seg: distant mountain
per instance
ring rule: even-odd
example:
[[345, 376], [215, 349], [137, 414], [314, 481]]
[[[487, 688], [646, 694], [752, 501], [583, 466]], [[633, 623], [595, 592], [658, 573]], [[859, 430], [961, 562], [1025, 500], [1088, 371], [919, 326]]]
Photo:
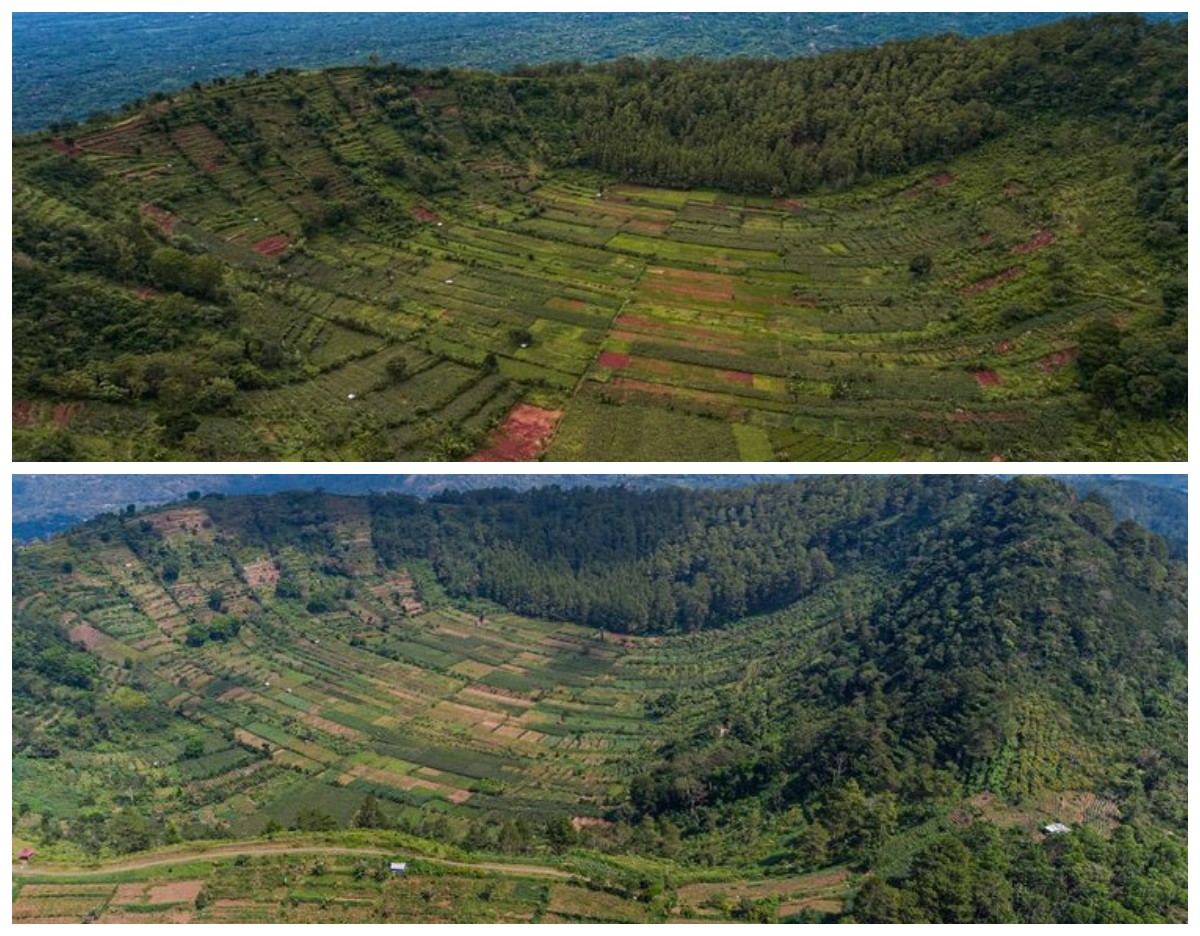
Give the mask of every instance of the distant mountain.
[[1186, 475], [1114, 475], [1078, 476], [1057, 476], [1084, 495], [1095, 494], [1107, 501], [1118, 518], [1131, 520], [1163, 536], [1177, 552], [1186, 552], [1188, 541], [1188, 488]]

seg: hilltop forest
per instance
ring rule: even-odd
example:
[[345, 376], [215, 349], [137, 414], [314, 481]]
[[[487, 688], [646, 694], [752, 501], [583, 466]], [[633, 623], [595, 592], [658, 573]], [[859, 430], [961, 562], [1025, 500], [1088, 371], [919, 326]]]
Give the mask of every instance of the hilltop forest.
[[998, 36], [924, 38], [800, 59], [716, 61], [692, 59], [528, 66], [506, 74], [387, 65], [216, 79], [171, 97], [158, 93], [82, 125], [64, 124], [14, 140], [14, 447], [18, 459], [629, 459], [1162, 458], [1186, 457], [1186, 25], [1121, 15], [1077, 19]]
[[[1161, 538], [1114, 516], [1105, 501], [1044, 478], [816, 477], [728, 490], [535, 489], [444, 492], [428, 500], [393, 494], [350, 497], [321, 493], [194, 497], [168, 507], [108, 514], [14, 554], [14, 838], [59, 863], [208, 841], [216, 860], [190, 866], [195, 902], [138, 910], [215, 919], [301, 920], [318, 905], [335, 919], [490, 920], [840, 919], [881, 922], [1119, 922], [1185, 920], [1187, 797], [1186, 569]], [[54, 918], [53, 898], [119, 915], [134, 898], [104, 882], [61, 893], [30, 877], [15, 897], [20, 918]], [[388, 850], [420, 858], [415, 878], [395, 881], [362, 856]], [[316, 864], [262, 851], [325, 849]]]

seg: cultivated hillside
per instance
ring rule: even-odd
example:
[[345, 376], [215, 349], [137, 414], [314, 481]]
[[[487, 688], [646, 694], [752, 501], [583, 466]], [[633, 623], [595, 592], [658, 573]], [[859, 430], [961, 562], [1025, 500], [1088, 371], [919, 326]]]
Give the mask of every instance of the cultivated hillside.
[[14, 143], [14, 443], [18, 459], [227, 459], [611, 459], [1182, 458], [1186, 453], [1186, 25], [1104, 16], [973, 41], [945, 36], [797, 60], [546, 65], [505, 75], [384, 65], [310, 73], [280, 71], [140, 101], [116, 118], [21, 138]]
[[[142, 514], [112, 514], [14, 554], [14, 835], [55, 859], [122, 854], [186, 840], [390, 827], [420, 838], [424, 853], [550, 859], [628, 897], [653, 898], [710, 868], [712, 881], [835, 872], [836, 900], [821, 911], [864, 919], [1160, 919], [1184, 913], [1179, 871], [1186, 868], [1186, 573], [1162, 540], [1050, 480], [906, 477], [813, 479], [727, 491], [534, 490], [448, 493], [428, 501], [396, 495], [354, 498], [325, 494], [201, 498]], [[1045, 902], [1083, 860], [1098, 869], [1093, 888], [1066, 907]], [[943, 867], [976, 868], [953, 904], [930, 895]], [[1065, 845], [1036, 831], [1055, 819], [1076, 829]], [[750, 914], [755, 906], [716, 902], [709, 909]], [[615, 880], [603, 861], [632, 861]], [[1010, 897], [979, 901], [998, 887]]]

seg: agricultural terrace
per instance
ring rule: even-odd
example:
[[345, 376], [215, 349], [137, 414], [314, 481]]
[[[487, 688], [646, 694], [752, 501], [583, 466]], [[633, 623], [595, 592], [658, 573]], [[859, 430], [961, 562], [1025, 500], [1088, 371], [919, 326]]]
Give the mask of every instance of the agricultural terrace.
[[[13, 920], [19, 923], [384, 923], [625, 923], [715, 921], [752, 918], [762, 923], [803, 913], [834, 914], [841, 912], [852, 875], [841, 869], [801, 876], [749, 881], [719, 870], [698, 875], [668, 863], [642, 860], [623, 865], [615, 860], [596, 857], [565, 859], [543, 865], [454, 860], [422, 854], [429, 844], [389, 836], [370, 844], [351, 836], [327, 837], [323, 844], [291, 835], [276, 843], [242, 842], [111, 863], [89, 870], [20, 868], [14, 873]], [[389, 873], [387, 855], [409, 855], [406, 874]], [[629, 893], [629, 880], [651, 879], [653, 895]]]
[[[286, 73], [193, 92], [71, 139], [44, 134], [15, 142], [14, 219], [58, 230], [91, 229], [114, 217], [135, 217], [159, 240], [219, 259], [246, 347], [275, 349], [233, 399], [172, 430], [149, 401], [76, 374], [48, 395], [17, 388], [13, 413], [18, 440], [69, 433], [76, 457], [95, 458], [706, 460], [833, 460], [1087, 458], [1175, 459], [1187, 451], [1183, 421], [1115, 418], [1100, 427], [1075, 378], [1076, 333], [1096, 320], [1132, 327], [1155, 320], [1162, 308], [1135, 217], [1129, 176], [1137, 151], [1098, 122], [1045, 120], [920, 172], [800, 200], [639, 187], [581, 169], [550, 170], [531, 153], [472, 140], [459, 85], [442, 78], [415, 92], [429, 146], [455, 155], [454, 170], [412, 178], [393, 156], [411, 151], [414, 138], [376, 102], [383, 92], [364, 70], [336, 69], [320, 73]], [[100, 174], [82, 195], [45, 182], [64, 161]], [[164, 302], [155, 290], [142, 287], [137, 302]], [[130, 291], [88, 273], [96, 289]]]
[[[660, 743], [664, 731], [691, 725], [711, 733], [719, 730], [721, 693], [742, 684], [785, 645], [794, 653], [804, 646], [795, 612], [752, 622], [731, 632], [665, 638], [637, 638], [446, 604], [427, 569], [387, 571], [372, 548], [368, 500], [324, 497], [326, 536], [316, 553], [292, 544], [269, 549], [238, 532], [254, 530], [257, 517], [205, 499], [127, 522], [146, 525], [144, 541], [101, 533], [86, 552], [70, 550], [65, 538], [25, 550], [18, 565], [15, 613], [24, 623], [60, 628], [99, 661], [104, 678], [118, 684], [109, 718], [123, 725], [142, 724], [138, 746], [118, 754], [99, 746], [46, 758], [27, 751], [14, 759], [14, 801], [26, 804], [22, 823], [77, 816], [106, 801], [150, 812], [179, 827], [198, 822], [233, 834], [258, 835], [272, 820], [287, 829], [304, 808], [319, 809], [345, 827], [368, 793], [377, 796], [393, 820], [439, 814], [456, 824], [487, 813], [543, 817], [557, 813], [584, 824], [624, 801], [629, 780]], [[650, 717], [647, 704], [684, 685], [695, 695], [694, 703]], [[53, 705], [17, 714], [41, 722], [72, 717]]]

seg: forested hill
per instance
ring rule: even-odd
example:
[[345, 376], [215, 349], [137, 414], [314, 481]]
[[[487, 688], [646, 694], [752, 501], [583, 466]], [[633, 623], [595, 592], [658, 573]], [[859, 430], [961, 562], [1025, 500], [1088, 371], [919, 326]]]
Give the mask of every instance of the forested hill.
[[14, 130], [22, 132], [114, 107], [151, 89], [173, 94], [195, 81], [284, 66], [315, 67], [366, 63], [370, 56], [422, 67], [471, 67], [497, 70], [549, 61], [597, 61], [627, 56], [658, 57], [793, 56], [951, 31], [967, 36], [1008, 31], [1061, 18], [1061, 13], [781, 14], [764, 13], [710, 14], [363, 14], [211, 14], [14, 14], [13, 21]]
[[[865, 922], [1164, 921], [1186, 916], [1187, 740], [1187, 572], [1161, 539], [1052, 479], [936, 476], [842, 477], [715, 491], [600, 489], [448, 492], [428, 500], [394, 494], [359, 497], [312, 493], [197, 498], [172, 507], [107, 515], [13, 554], [14, 794], [19, 835], [72, 855], [135, 851], [178, 839], [271, 835], [286, 824], [303, 831], [392, 824], [474, 853], [558, 856], [583, 843], [637, 866], [612, 892], [646, 902], [659, 895], [659, 878], [732, 867], [785, 876], [827, 869], [844, 894], [824, 912]], [[776, 913], [747, 901], [721, 914]], [[1039, 831], [1055, 819], [1072, 827], [1064, 838]]]

